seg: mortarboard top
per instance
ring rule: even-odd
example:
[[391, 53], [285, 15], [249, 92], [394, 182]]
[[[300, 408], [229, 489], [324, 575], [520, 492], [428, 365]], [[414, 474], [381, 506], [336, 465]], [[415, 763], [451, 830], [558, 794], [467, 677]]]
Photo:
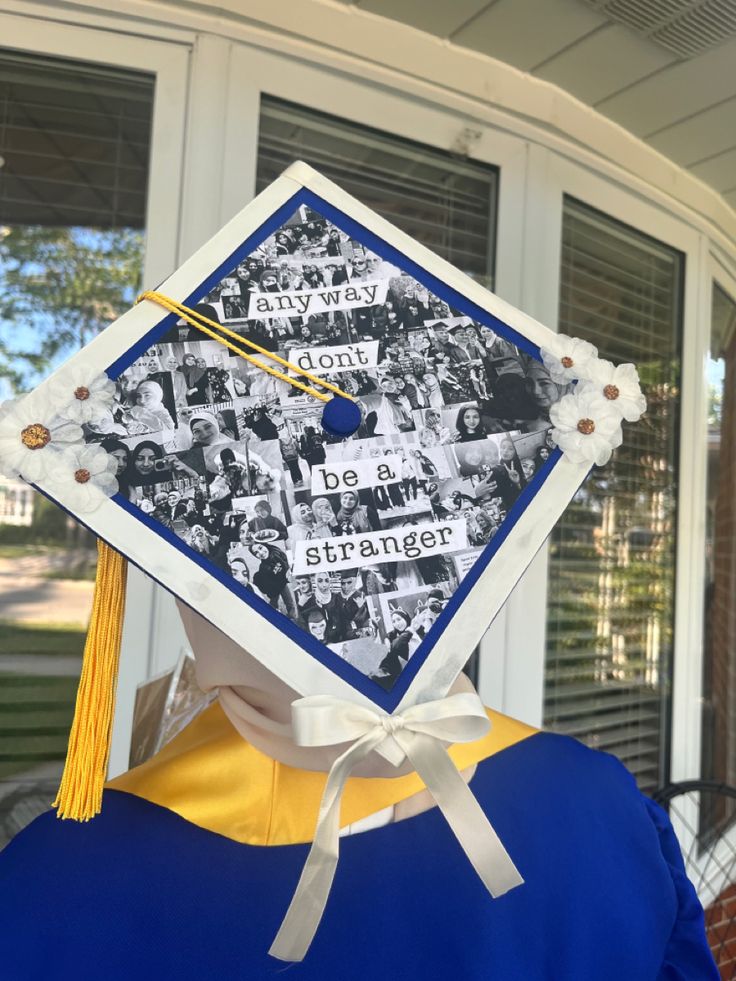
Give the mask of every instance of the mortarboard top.
[[[620, 418], [636, 418], [643, 408], [633, 368], [601, 362], [590, 344], [557, 336], [394, 227], [301, 161], [293, 165], [168, 278], [23, 400], [0, 410], [0, 467], [20, 473], [108, 544], [217, 626], [298, 692], [339, 697], [389, 713], [444, 695], [593, 464], [603, 462], [621, 439]], [[235, 353], [240, 348], [291, 380], [269, 373]], [[242, 344], [248, 340], [282, 359], [276, 363]]]

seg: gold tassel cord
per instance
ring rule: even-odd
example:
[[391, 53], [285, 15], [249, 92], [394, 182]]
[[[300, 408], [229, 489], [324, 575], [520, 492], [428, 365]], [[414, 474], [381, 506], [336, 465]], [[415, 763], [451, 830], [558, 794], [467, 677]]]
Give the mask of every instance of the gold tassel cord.
[[124, 612], [127, 565], [125, 558], [102, 541], [98, 541], [98, 562], [92, 610], [85, 647], [81, 674], [63, 774], [54, 806], [59, 818], [86, 822], [100, 812], [109, 759]]
[[[322, 388], [350, 401], [354, 400], [352, 395], [321, 378], [316, 376], [284, 359], [276, 353], [268, 350], [219, 323], [157, 291], [146, 291], [137, 298], [136, 303], [147, 300], [157, 303], [189, 324], [223, 345], [259, 369], [324, 402], [329, 402], [330, 397], [313, 386]], [[242, 349], [242, 345], [246, 345], [259, 353], [312, 382], [311, 387], [251, 356]]]

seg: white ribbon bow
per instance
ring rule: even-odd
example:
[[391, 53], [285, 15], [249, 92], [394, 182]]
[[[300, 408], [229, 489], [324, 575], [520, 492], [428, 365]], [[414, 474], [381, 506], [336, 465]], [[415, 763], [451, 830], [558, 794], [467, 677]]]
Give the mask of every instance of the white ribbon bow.
[[297, 887], [269, 954], [284, 961], [302, 961], [321, 921], [339, 857], [340, 803], [345, 784], [354, 767], [375, 750], [397, 767], [408, 758], [436, 802], [483, 883], [494, 899], [524, 882], [486, 816], [442, 743], [472, 742], [484, 736], [491, 726], [479, 697], [473, 693], [462, 693], [409, 707], [401, 715], [390, 715], [331, 696], [308, 696], [292, 703], [292, 719], [295, 742], [301, 746], [325, 746], [351, 742], [350, 747], [335, 760], [329, 773], [320, 806], [314, 839]]

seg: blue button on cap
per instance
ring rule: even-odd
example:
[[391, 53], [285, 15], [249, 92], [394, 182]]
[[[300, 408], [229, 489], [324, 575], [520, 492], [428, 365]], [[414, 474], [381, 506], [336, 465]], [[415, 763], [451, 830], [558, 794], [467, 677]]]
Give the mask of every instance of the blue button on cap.
[[354, 434], [360, 426], [361, 416], [359, 406], [353, 401], [340, 396], [335, 396], [325, 405], [322, 415], [322, 425], [325, 431], [335, 437], [345, 438]]

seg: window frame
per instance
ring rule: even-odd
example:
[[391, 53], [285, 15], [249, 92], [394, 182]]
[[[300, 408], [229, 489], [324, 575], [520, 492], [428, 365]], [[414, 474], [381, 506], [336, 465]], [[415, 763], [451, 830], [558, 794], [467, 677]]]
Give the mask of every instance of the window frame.
[[[692, 511], [696, 515], [694, 533], [698, 540], [700, 551], [694, 567], [701, 570], [700, 576], [694, 576], [693, 607], [694, 650], [698, 652], [697, 707], [699, 723], [697, 733], [697, 762], [691, 773], [672, 777], [673, 782], [679, 779], [697, 779], [701, 776], [702, 694], [705, 612], [705, 570], [707, 474], [708, 394], [705, 368], [711, 348], [712, 336], [712, 291], [716, 285], [736, 303], [736, 269], [723, 254], [705, 243], [700, 303], [703, 320], [699, 351], [701, 358], [698, 367], [701, 379], [695, 424], [702, 454], [702, 500], [699, 511]], [[684, 853], [690, 854], [695, 876], [701, 884], [699, 896], [704, 905], [731, 883], [726, 874], [736, 849], [736, 825], [732, 824], [722, 835], [712, 850], [706, 849], [701, 856], [693, 847], [695, 834], [687, 829], [697, 829], [700, 825], [699, 805], [691, 794], [686, 799], [678, 800], [678, 807], [682, 815], [682, 821], [673, 815], [673, 824]]]
[[[352, 57], [351, 75], [329, 54], [318, 65], [319, 49], [296, 58], [288, 42], [267, 30], [234, 29], [230, 38], [216, 16], [183, 17], [183, 23], [197, 24], [202, 34], [148, 21], [127, 4], [128, 20], [92, 9], [76, 13], [9, 0], [17, 14], [0, 14], [4, 46], [154, 72], [157, 80], [148, 211], [145, 285], [154, 286], [175, 263], [190, 253], [251, 199], [255, 186], [260, 91], [444, 149], [453, 146], [467, 128], [481, 133], [469, 155], [498, 167], [496, 293], [554, 329], [558, 319], [562, 202], [565, 193], [686, 253], [679, 493], [689, 507], [679, 509], [672, 730], [672, 779], [692, 777], [699, 770], [702, 657], [702, 577], [689, 574], [700, 565], [705, 527], [693, 526], [689, 515], [705, 513], [705, 393], [702, 366], [709, 336], [709, 240], [731, 245], [693, 193], [688, 205], [668, 194], [670, 170], [637, 176], [637, 159], [629, 141], [620, 143], [627, 160], [597, 155], [547, 127], [437, 86], [428, 85]], [[487, 704], [536, 726], [542, 724], [547, 568], [546, 547], [538, 555], [492, 625], [482, 644], [480, 691]], [[128, 601], [138, 615], [126, 628], [110, 774], [125, 770], [135, 685], [175, 661], [183, 636], [171, 597], [131, 569]], [[727, 269], [733, 259], [711, 245]]]
[[[147, 289], [154, 286], [177, 264], [180, 253], [180, 217], [181, 187], [184, 168], [183, 148], [185, 133], [189, 48], [186, 44], [152, 40], [45, 20], [41, 31], [37, 20], [0, 12], [0, 33], [5, 48], [31, 54], [66, 59], [84, 64], [102, 64], [153, 75], [154, 91], [146, 215], [143, 282]], [[122, 644], [121, 663], [110, 762], [110, 775], [127, 770], [136, 687], [152, 673], [153, 629], [154, 612], [157, 601], [154, 584], [137, 570], [130, 568], [128, 579], [127, 605], [138, 615], [126, 618]]]
[[[695, 642], [702, 624], [702, 581], [690, 575], [702, 552], [704, 526], [694, 527], [691, 515], [704, 513], [705, 502], [704, 381], [702, 373], [704, 342], [711, 315], [704, 308], [704, 262], [707, 243], [704, 235], [661, 205], [645, 199], [624, 183], [604, 178], [588, 167], [538, 147], [532, 154], [531, 169], [536, 193], [527, 201], [527, 221], [537, 238], [530, 237], [525, 275], [530, 287], [523, 297], [522, 307], [554, 330], [558, 329], [563, 207], [565, 194], [685, 254], [682, 309], [683, 323], [678, 502], [687, 501], [688, 507], [678, 507], [677, 524], [674, 642], [672, 669], [672, 710], [668, 725], [670, 742], [670, 779], [688, 779], [699, 772], [702, 650]], [[516, 675], [537, 680], [536, 704], [526, 704], [527, 720], [541, 726], [543, 708], [548, 550], [546, 545], [509, 599], [510, 647], [517, 652]], [[527, 636], [529, 622], [535, 625], [533, 637]]]

